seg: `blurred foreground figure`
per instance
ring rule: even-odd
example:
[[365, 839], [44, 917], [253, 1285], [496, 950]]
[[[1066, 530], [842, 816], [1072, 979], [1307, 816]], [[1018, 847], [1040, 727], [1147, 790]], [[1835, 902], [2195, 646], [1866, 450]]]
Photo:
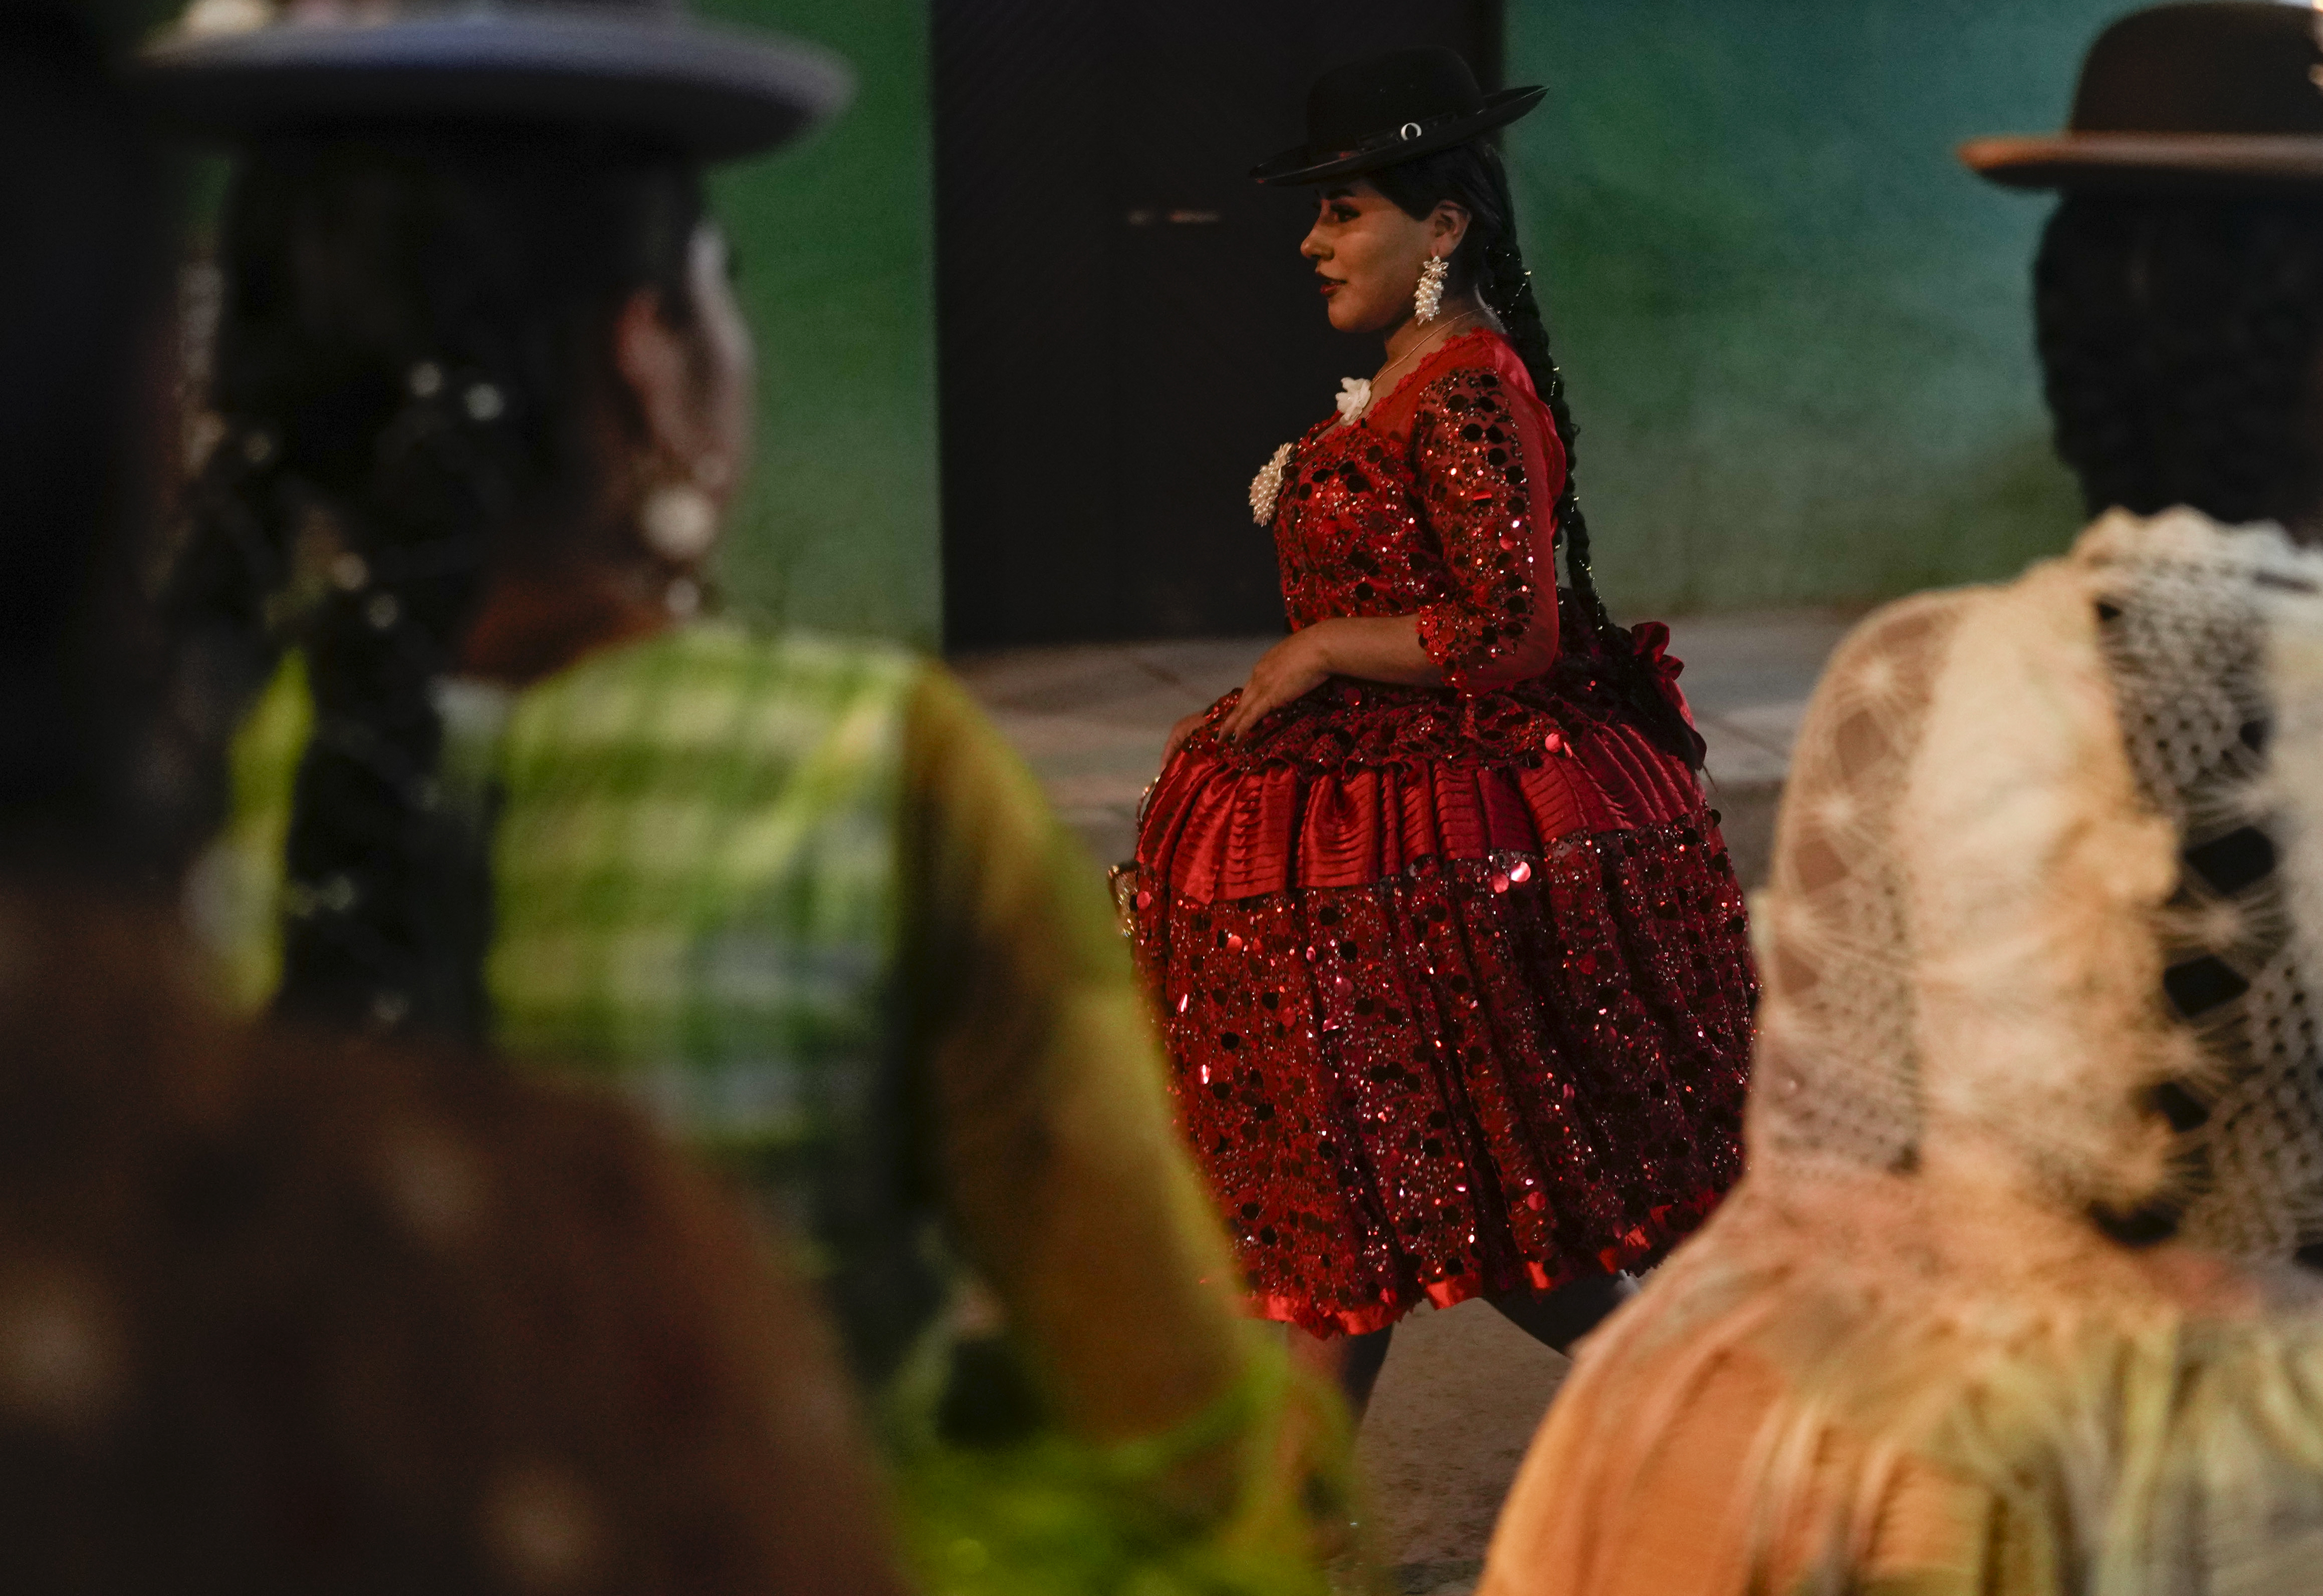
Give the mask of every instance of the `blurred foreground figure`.
[[743, 1215], [663, 1147], [635, 1114], [593, 1097], [523, 1082], [446, 1050], [425, 1055], [297, 1032], [264, 1035], [222, 1022], [177, 927], [167, 812], [181, 772], [152, 763], [132, 551], [142, 540], [174, 219], [142, 115], [116, 86], [97, 10], [62, 3], [0, 12], [0, 207], [20, 221], [0, 242], [0, 1588], [110, 1596], [156, 1591], [731, 1593], [898, 1591], [838, 1362]]
[[239, 142], [221, 234], [210, 425], [172, 601], [186, 648], [189, 725], [227, 721], [268, 681], [235, 745], [232, 819], [196, 895], [248, 999], [289, 1016], [366, 1033], [453, 1036], [580, 1068], [646, 1102], [797, 1216], [891, 1444], [913, 1543], [932, 1579], [960, 1591], [1314, 1590], [1318, 1521], [1345, 1516], [1327, 1406], [1297, 1411], [1281, 1365], [1234, 1316], [1226, 1252], [1171, 1136], [1157, 1046], [1097, 879], [996, 735], [943, 671], [882, 646], [757, 637], [702, 617], [702, 569], [750, 449], [754, 355], [701, 179], [704, 162], [776, 146], [836, 106], [844, 78], [813, 52], [638, 5], [567, 11], [514, 4], [206, 32], [207, 4], [147, 59], [152, 87], [182, 119]]
[[475, 1059], [223, 1024], [166, 918], [68, 891], [0, 890], [5, 1064], [0, 1076], [0, 1577], [11, 1590], [136, 1593], [164, 1590], [639, 1594], [898, 1591], [845, 1376], [797, 1288], [773, 1268], [749, 1220], [620, 1105], [482, 1067]]
[[2323, 1234], [2323, 557], [2311, 547], [2323, 526], [2323, 57], [2308, 7], [2227, 4], [2163, 6], [2116, 23], [2091, 50], [2067, 135], [1973, 143], [1965, 158], [1996, 181], [2063, 188], [2035, 270], [2037, 320], [2059, 448], [2099, 518], [2070, 552], [2006, 587], [1924, 595], [1877, 613], [1838, 652], [1801, 729], [1765, 912], [1768, 984], [1749, 1120], [1750, 1174], [1715, 1220], [1586, 1348], [1508, 1500], [1482, 1589], [1494, 1596], [1652, 1596], [1831, 1590], [1933, 1592], [2309, 1592], [2323, 1531], [2323, 1317], [2293, 1255]]

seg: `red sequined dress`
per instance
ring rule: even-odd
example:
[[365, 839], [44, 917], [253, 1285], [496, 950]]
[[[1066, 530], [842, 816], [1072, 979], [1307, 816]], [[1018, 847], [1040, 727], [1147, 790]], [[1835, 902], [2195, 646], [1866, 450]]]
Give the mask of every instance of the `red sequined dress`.
[[[1180, 1117], [1236, 1243], [1258, 1312], [1325, 1334], [1378, 1330], [1413, 1307], [1650, 1263], [1697, 1224], [1740, 1173], [1740, 1129], [1755, 987], [1741, 892], [1688, 769], [1635, 727], [1569, 601], [1563, 628], [1537, 623], [1540, 592], [1554, 594], [1554, 513], [1566, 466], [1552, 422], [1512, 347], [1488, 331], [1449, 341], [1359, 421], [1318, 425], [1285, 463], [1272, 518], [1290, 623], [1410, 614], [1448, 685], [1424, 689], [1335, 678], [1228, 746], [1211, 730], [1236, 695], [1220, 701], [1155, 784], [1141, 823], [1132, 914], [1142, 968], [1162, 1001]], [[1675, 699], [1662, 628], [1639, 628]]]

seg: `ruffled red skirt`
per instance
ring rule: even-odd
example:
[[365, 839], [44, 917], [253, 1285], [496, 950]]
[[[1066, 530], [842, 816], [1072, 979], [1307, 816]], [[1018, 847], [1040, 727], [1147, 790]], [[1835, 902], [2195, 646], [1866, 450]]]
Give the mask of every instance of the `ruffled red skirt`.
[[1142, 821], [1133, 917], [1142, 966], [1162, 1006], [1180, 1123], [1226, 1216], [1258, 1312], [1324, 1334], [1378, 1330], [1412, 1307], [1650, 1263], [1699, 1223], [1741, 1172], [1740, 1127], [1756, 986], [1741, 895], [1715, 826], [1684, 764], [1652, 745], [1577, 667], [1468, 701], [1444, 692], [1336, 683], [1288, 709], [1239, 748], [1199, 732], [1162, 773]]

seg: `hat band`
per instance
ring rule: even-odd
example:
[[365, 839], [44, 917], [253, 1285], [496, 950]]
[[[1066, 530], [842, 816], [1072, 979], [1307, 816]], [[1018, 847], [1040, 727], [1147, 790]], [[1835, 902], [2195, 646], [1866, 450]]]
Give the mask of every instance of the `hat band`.
[[1471, 109], [1449, 113], [1425, 119], [1409, 120], [1391, 130], [1367, 136], [1354, 146], [1315, 157], [1318, 161], [1330, 162], [1367, 156], [1422, 140], [1433, 133], [1481, 115], [1486, 107], [1480, 105]]

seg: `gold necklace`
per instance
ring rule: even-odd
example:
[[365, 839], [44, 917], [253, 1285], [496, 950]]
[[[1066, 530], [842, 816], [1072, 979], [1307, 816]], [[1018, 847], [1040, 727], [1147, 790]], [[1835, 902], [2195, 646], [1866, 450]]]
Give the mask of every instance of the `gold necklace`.
[[1463, 313], [1436, 331], [1440, 335], [1433, 344], [1423, 341], [1381, 370], [1367, 384], [1365, 401], [1356, 416], [1366, 414], [1382, 391], [1381, 383], [1389, 373], [1424, 351], [1438, 349], [1450, 341], [1449, 335], [1464, 322], [1481, 319], [1482, 312], [1471, 311]]

